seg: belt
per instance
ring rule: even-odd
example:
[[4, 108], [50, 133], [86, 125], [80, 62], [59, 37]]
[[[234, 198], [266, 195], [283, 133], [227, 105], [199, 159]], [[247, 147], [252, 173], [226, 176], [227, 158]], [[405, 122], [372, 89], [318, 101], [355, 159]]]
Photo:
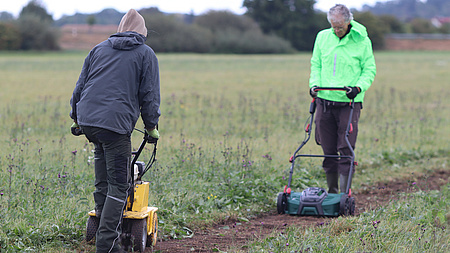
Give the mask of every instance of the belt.
[[339, 107], [350, 106], [351, 104], [351, 102], [341, 102], [331, 101], [319, 98], [318, 97], [319, 102], [323, 105], [327, 107]]
[[[351, 105], [351, 102], [342, 102], [332, 101], [320, 98], [317, 98], [317, 99], [323, 106], [323, 111], [326, 112], [327, 107], [330, 108], [337, 108], [349, 106]], [[360, 102], [355, 102], [355, 105], [360, 104], [362, 109], [362, 103]]]

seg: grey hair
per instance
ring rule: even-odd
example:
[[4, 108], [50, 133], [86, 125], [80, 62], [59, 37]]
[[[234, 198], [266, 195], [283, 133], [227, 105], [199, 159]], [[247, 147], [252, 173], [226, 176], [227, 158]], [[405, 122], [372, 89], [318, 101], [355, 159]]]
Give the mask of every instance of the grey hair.
[[327, 18], [329, 23], [331, 23], [331, 20], [333, 20], [338, 16], [339, 16], [343, 17], [345, 22], [348, 23], [352, 20], [353, 20], [353, 15], [350, 11], [345, 5], [341, 4], [337, 4], [331, 8], [327, 14]]

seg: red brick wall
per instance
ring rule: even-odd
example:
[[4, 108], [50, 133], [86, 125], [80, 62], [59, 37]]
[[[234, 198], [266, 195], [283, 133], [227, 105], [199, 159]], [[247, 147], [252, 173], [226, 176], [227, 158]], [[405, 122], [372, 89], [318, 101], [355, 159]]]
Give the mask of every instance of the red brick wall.
[[450, 39], [446, 38], [439, 39], [433, 38], [434, 39], [421, 37], [413, 38], [395, 38], [386, 36], [385, 41], [385, 49], [390, 50], [429, 50], [446, 51], [450, 51]]

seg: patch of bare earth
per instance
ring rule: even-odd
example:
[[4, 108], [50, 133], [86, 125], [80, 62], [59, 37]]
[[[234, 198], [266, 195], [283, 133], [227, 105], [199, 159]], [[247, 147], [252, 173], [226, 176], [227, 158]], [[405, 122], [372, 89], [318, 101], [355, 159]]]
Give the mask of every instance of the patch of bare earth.
[[[201, 231], [195, 231], [193, 238], [183, 239], [176, 239], [163, 241], [159, 240], [154, 248], [147, 248], [147, 252], [169, 252], [173, 253], [182, 252], [214, 252], [214, 249], [219, 249], [225, 252], [230, 245], [244, 245], [248, 242], [258, 238], [263, 238], [271, 233], [275, 231], [282, 231], [291, 226], [301, 227], [304, 226], [315, 226], [334, 218], [329, 218], [306, 216], [278, 215], [274, 209], [272, 212], [263, 214], [259, 217], [246, 222], [238, 221], [230, 219], [222, 223]], [[398, 198], [399, 193], [417, 191], [417, 187], [423, 190], [439, 190], [441, 186], [449, 182], [450, 170], [437, 170], [430, 175], [415, 177], [415, 179], [405, 180], [398, 180], [386, 183], [380, 183], [353, 194], [356, 200], [356, 215], [386, 205], [393, 199]]]

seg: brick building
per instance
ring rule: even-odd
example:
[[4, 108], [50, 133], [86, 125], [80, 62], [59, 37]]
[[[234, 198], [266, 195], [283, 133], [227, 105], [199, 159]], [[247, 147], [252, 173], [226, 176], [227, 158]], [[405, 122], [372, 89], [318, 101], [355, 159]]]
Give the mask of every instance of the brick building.
[[385, 50], [421, 50], [450, 51], [450, 34], [386, 34], [385, 37]]

